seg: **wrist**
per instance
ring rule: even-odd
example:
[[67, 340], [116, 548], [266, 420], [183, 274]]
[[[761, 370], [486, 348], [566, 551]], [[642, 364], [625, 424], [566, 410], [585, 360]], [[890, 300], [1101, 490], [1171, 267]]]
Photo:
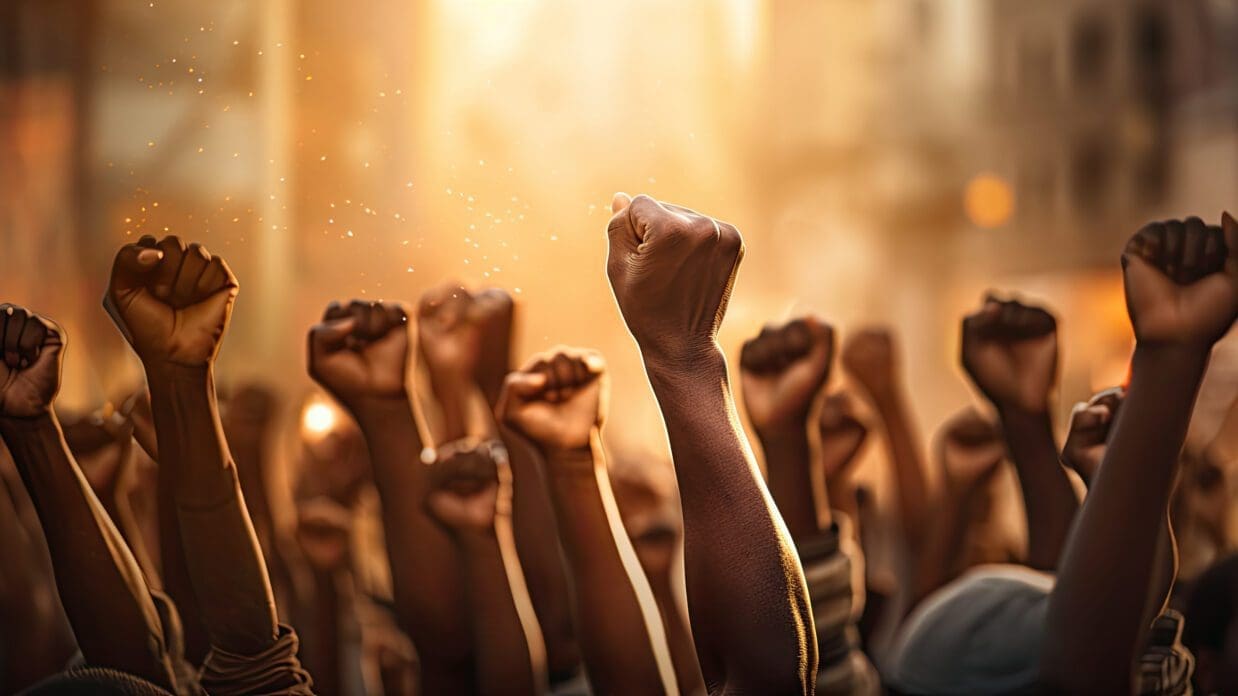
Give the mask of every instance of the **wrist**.
[[190, 365], [173, 362], [166, 360], [144, 361], [143, 365], [148, 383], [153, 386], [209, 386], [213, 378], [213, 363], [208, 363], [197, 365]]
[[7, 438], [10, 434], [17, 435], [42, 432], [49, 430], [58, 430], [58, 420], [54, 412], [49, 406], [46, 410], [31, 416], [0, 416], [0, 433]]
[[374, 421], [385, 422], [390, 416], [410, 416], [412, 411], [409, 395], [406, 390], [398, 393], [384, 394], [372, 394], [348, 396], [336, 396], [339, 400], [352, 414], [357, 420], [360, 426], [364, 429], [367, 422]]
[[659, 351], [651, 351], [641, 346], [642, 358], [649, 378], [655, 389], [661, 386], [669, 386], [703, 380], [713, 383], [720, 379], [726, 379], [726, 361], [722, 350], [715, 340], [711, 340], [708, 344], [694, 348], [670, 353]]
[[794, 416], [783, 421], [753, 426], [757, 436], [763, 444], [777, 444], [807, 440], [807, 413], [802, 413]]
[[596, 468], [600, 465], [600, 461], [596, 458], [591, 444], [576, 448], [555, 448], [542, 450], [547, 464], [547, 469], [552, 478], [574, 479], [582, 477], [593, 478]]

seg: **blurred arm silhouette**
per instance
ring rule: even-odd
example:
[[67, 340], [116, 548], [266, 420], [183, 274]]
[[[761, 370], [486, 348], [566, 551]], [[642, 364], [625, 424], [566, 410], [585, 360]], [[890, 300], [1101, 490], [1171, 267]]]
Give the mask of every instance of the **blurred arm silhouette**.
[[816, 676], [817, 653], [812, 614], [803, 572], [783, 520], [773, 506], [737, 420], [724, 357], [716, 338], [743, 252], [742, 238], [734, 227], [682, 207], [660, 203], [648, 197], [616, 194], [608, 227], [609, 249], [607, 272], [621, 313], [638, 346], [666, 425], [682, 501], [685, 532], [685, 570], [690, 619], [703, 676], [710, 693], [811, 693]]

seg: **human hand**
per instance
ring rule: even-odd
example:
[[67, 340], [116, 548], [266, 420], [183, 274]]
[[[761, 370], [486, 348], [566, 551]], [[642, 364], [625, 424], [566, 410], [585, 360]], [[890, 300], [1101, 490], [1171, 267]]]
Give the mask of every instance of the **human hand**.
[[328, 306], [320, 323], [311, 328], [308, 338], [308, 369], [311, 377], [344, 404], [352, 407], [367, 399], [408, 399], [406, 379], [410, 347], [407, 313], [400, 304], [389, 302], [364, 302], [355, 299], [347, 307], [334, 302]]
[[53, 401], [60, 387], [63, 349], [65, 341], [62, 330], [53, 322], [22, 307], [4, 303], [0, 308], [0, 321], [2, 325], [3, 359], [0, 363], [0, 418], [28, 419], [51, 414]]
[[1077, 403], [1072, 410], [1068, 435], [1062, 449], [1061, 456], [1063, 464], [1075, 470], [1085, 482], [1090, 484], [1099, 470], [1105, 452], [1108, 435], [1114, 419], [1125, 397], [1125, 391], [1120, 386], [1097, 393], [1086, 402]]
[[829, 376], [834, 346], [833, 328], [816, 317], [808, 316], [777, 326], [768, 326], [756, 337], [744, 343], [740, 359], [742, 394], [749, 418], [757, 432], [796, 431], [803, 434], [808, 414], [814, 399]]
[[979, 390], [998, 408], [1013, 407], [1032, 413], [1047, 413], [1051, 393], [1056, 382], [1058, 349], [1055, 318], [1044, 309], [1014, 301], [1001, 301], [988, 294], [980, 311], [965, 317], [962, 323], [961, 358], [963, 366]]
[[529, 438], [545, 452], [563, 452], [586, 449], [590, 446], [593, 430], [601, 426], [604, 418], [605, 363], [600, 354], [589, 350], [560, 347], [533, 357], [523, 368], [508, 374], [497, 410], [500, 420]]

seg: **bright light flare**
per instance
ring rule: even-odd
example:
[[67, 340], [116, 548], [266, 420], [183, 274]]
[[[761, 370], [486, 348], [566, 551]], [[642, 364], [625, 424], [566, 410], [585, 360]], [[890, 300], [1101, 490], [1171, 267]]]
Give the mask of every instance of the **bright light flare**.
[[303, 411], [302, 424], [303, 430], [308, 434], [318, 437], [325, 435], [334, 429], [337, 421], [335, 410], [329, 405], [320, 401], [316, 401], [309, 404]]

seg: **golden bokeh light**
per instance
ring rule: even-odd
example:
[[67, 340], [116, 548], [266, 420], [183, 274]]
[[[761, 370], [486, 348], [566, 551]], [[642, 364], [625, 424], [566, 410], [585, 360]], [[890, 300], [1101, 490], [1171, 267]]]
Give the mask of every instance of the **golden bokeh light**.
[[1014, 193], [1010, 184], [1002, 177], [989, 173], [983, 173], [974, 177], [967, 183], [964, 193], [964, 207], [968, 219], [977, 226], [988, 229], [995, 229], [1008, 223], [1014, 211]]

